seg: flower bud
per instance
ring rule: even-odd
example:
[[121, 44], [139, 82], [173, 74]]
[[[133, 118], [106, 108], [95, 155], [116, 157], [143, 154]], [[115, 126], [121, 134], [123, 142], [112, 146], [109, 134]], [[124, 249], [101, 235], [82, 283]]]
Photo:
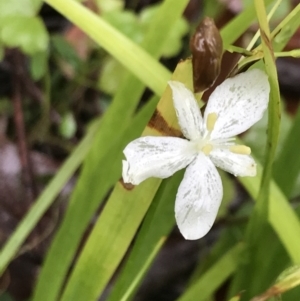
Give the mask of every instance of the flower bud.
[[196, 93], [201, 92], [209, 88], [215, 81], [220, 71], [220, 67], [222, 55], [222, 39], [218, 30], [213, 20], [209, 17], [205, 17], [197, 27], [195, 32], [190, 41], [190, 47], [192, 54], [193, 77], [194, 91]]

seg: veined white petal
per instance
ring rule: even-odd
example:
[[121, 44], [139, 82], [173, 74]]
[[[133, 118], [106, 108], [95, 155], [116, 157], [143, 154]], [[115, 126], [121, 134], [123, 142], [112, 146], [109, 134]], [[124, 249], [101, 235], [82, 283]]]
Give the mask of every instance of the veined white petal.
[[199, 107], [192, 92], [185, 87], [185, 85], [177, 81], [168, 81], [169, 84], [172, 90], [173, 96], [173, 100], [179, 124], [181, 128], [183, 135], [187, 138], [191, 140], [195, 140], [201, 137], [202, 129], [203, 125], [203, 121]]
[[123, 168], [122, 175], [125, 183], [130, 183], [137, 185], [149, 177], [166, 178], [172, 175], [177, 171], [187, 166], [196, 156], [196, 151], [193, 143], [189, 142], [188, 140], [172, 137], [152, 137], [148, 136], [139, 138], [129, 143], [123, 151], [127, 160], [128, 161], [123, 160]]
[[217, 113], [218, 117], [211, 135], [211, 139], [226, 138], [232, 137], [245, 131], [255, 123], [262, 118], [264, 112], [268, 105], [270, 86], [266, 74], [258, 69], [253, 69], [226, 80], [214, 90], [209, 99], [204, 116], [205, 124], [210, 113]]
[[175, 215], [178, 227], [183, 236], [187, 239], [192, 240], [198, 239], [204, 236], [211, 228], [215, 220], [223, 195], [223, 189], [221, 180], [217, 170], [210, 159], [202, 153], [199, 153], [196, 158], [187, 168], [183, 179], [181, 183], [176, 197], [175, 210]]
[[218, 167], [236, 176], [256, 176], [256, 164], [253, 158], [248, 155], [244, 155], [233, 153], [227, 149], [220, 149], [216, 148], [211, 151], [209, 155], [214, 164]]

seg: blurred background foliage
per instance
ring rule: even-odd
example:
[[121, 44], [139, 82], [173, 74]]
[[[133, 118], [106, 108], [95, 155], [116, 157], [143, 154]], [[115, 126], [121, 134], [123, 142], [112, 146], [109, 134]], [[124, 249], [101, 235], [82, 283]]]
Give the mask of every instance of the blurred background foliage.
[[[245, 300], [278, 300], [293, 301], [300, 300], [299, 269], [290, 251], [270, 225], [261, 230], [265, 237], [255, 245], [255, 264], [248, 261], [245, 242], [245, 233], [254, 205], [248, 185], [225, 173], [221, 173], [224, 189], [224, 198], [215, 225], [208, 235], [199, 241], [185, 241], [176, 229], [173, 211], [175, 196], [182, 172], [156, 185], [157, 191], [145, 186], [134, 198], [140, 198], [140, 204], [133, 201], [125, 203], [117, 190], [112, 190], [121, 175], [122, 150], [127, 143], [141, 134], [156, 107], [163, 90], [157, 83], [172, 73], [180, 60], [190, 56], [189, 40], [200, 20], [205, 16], [213, 17], [218, 28], [222, 29], [224, 44], [246, 48], [258, 28], [252, 0], [169, 0], [101, 0], [75, 1], [80, 14], [71, 15], [76, 6], [69, 6], [70, 15], [58, 12], [56, 1], [24, 0], [0, 0], [0, 240], [2, 251], [0, 256], [1, 288], [0, 301], [32, 300], [41, 301], [139, 300], [143, 301], [200, 300], [206, 301]], [[276, 60], [282, 104], [280, 133], [274, 166], [273, 178], [289, 202], [289, 206], [299, 217], [300, 173], [300, 114], [298, 108], [300, 96], [300, 59], [288, 56]], [[266, 5], [269, 11], [275, 3], [279, 4], [270, 21], [270, 31], [286, 20], [277, 39], [282, 38], [285, 44], [283, 51], [300, 49], [300, 9], [298, 0], [268, 1]], [[241, 137], [262, 165], [265, 160], [266, 132], [268, 120], [266, 116]], [[217, 85], [228, 75], [240, 57], [239, 53], [225, 52]], [[91, 17], [91, 28], [80, 27], [80, 17], [86, 25], [90, 20], [83, 7], [104, 23], [97, 24]], [[112, 36], [96, 30], [92, 35], [93, 25], [110, 24]], [[147, 56], [137, 65], [143, 53], [135, 50], [148, 51], [153, 60]], [[207, 100], [214, 87], [203, 94], [203, 101]], [[149, 77], [149, 85], [137, 72]], [[299, 250], [300, 240], [294, 242], [295, 250]], [[189, 77], [185, 69], [179, 77]], [[131, 41], [140, 48], [135, 48], [127, 41]], [[99, 39], [109, 46], [99, 44]]]

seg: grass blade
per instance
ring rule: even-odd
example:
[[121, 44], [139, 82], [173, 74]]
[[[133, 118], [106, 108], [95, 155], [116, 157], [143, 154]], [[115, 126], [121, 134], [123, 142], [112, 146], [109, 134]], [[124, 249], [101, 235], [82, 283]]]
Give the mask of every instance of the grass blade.
[[[144, 88], [143, 84], [129, 74], [127, 78], [123, 83], [114, 99], [113, 103], [103, 118], [101, 125], [101, 129], [96, 137], [71, 200], [71, 205], [51, 247], [39, 280], [35, 294], [35, 300], [55, 300], [64, 281], [64, 279], [81, 238], [89, 222], [100, 203], [109, 189], [117, 180], [120, 176], [120, 164], [122, 156], [122, 150], [128, 141], [141, 132], [142, 128], [138, 127], [131, 133], [124, 134], [121, 129], [125, 127], [130, 121], [132, 115], [137, 105]], [[162, 49], [163, 43], [157, 40], [157, 36], [161, 39], [162, 34], [166, 35], [181, 14], [185, 6], [187, 0], [178, 1], [175, 6], [172, 1], [168, 0], [165, 5], [162, 6], [154, 27], [162, 30], [158, 32], [151, 29], [145, 38], [143, 45], [152, 52], [155, 57], [158, 57]], [[114, 167], [110, 166], [108, 156], [112, 156], [113, 153], [115, 157], [111, 159], [114, 163]], [[151, 112], [148, 117], [144, 116], [143, 125], [151, 117]], [[130, 99], [124, 102], [124, 95], [130, 95]], [[167, 14], [169, 10], [172, 2], [172, 14]], [[61, 249], [65, 249], [65, 252], [57, 256]], [[99, 178], [102, 179], [100, 183], [94, 180]], [[48, 285], [50, 281], [52, 283], [51, 290]], [[113, 132], [118, 133], [112, 137]], [[170, 16], [167, 18], [162, 16]], [[85, 200], [89, 200], [88, 204]], [[84, 212], [81, 208], [85, 208]]]

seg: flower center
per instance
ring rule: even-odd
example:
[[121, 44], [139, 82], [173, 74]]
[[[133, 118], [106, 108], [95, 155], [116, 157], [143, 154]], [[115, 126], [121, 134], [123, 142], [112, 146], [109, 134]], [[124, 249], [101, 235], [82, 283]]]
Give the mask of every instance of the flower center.
[[201, 149], [201, 150], [205, 155], [207, 155], [212, 151], [213, 147], [213, 145], [211, 144], [208, 144], [204, 145]]
[[214, 146], [213, 145], [210, 140], [210, 135], [214, 128], [216, 122], [218, 118], [218, 115], [215, 113], [211, 113], [207, 115], [206, 127], [207, 131], [208, 131], [198, 144], [198, 149], [204, 153], [205, 155], [209, 155], [209, 154], [213, 149]]
[[208, 114], [206, 123], [206, 127], [207, 131], [204, 135], [202, 139], [196, 142], [197, 147], [198, 151], [202, 151], [205, 155], [209, 155], [211, 151], [215, 148], [223, 149], [227, 149], [231, 152], [237, 154], [246, 155], [250, 155], [251, 151], [252, 150], [248, 147], [244, 145], [235, 145], [232, 141], [236, 140], [234, 139], [236, 138], [228, 138], [211, 140], [210, 137], [211, 133], [213, 130], [215, 126], [216, 122], [218, 118], [218, 114], [213, 112], [213, 113]]

